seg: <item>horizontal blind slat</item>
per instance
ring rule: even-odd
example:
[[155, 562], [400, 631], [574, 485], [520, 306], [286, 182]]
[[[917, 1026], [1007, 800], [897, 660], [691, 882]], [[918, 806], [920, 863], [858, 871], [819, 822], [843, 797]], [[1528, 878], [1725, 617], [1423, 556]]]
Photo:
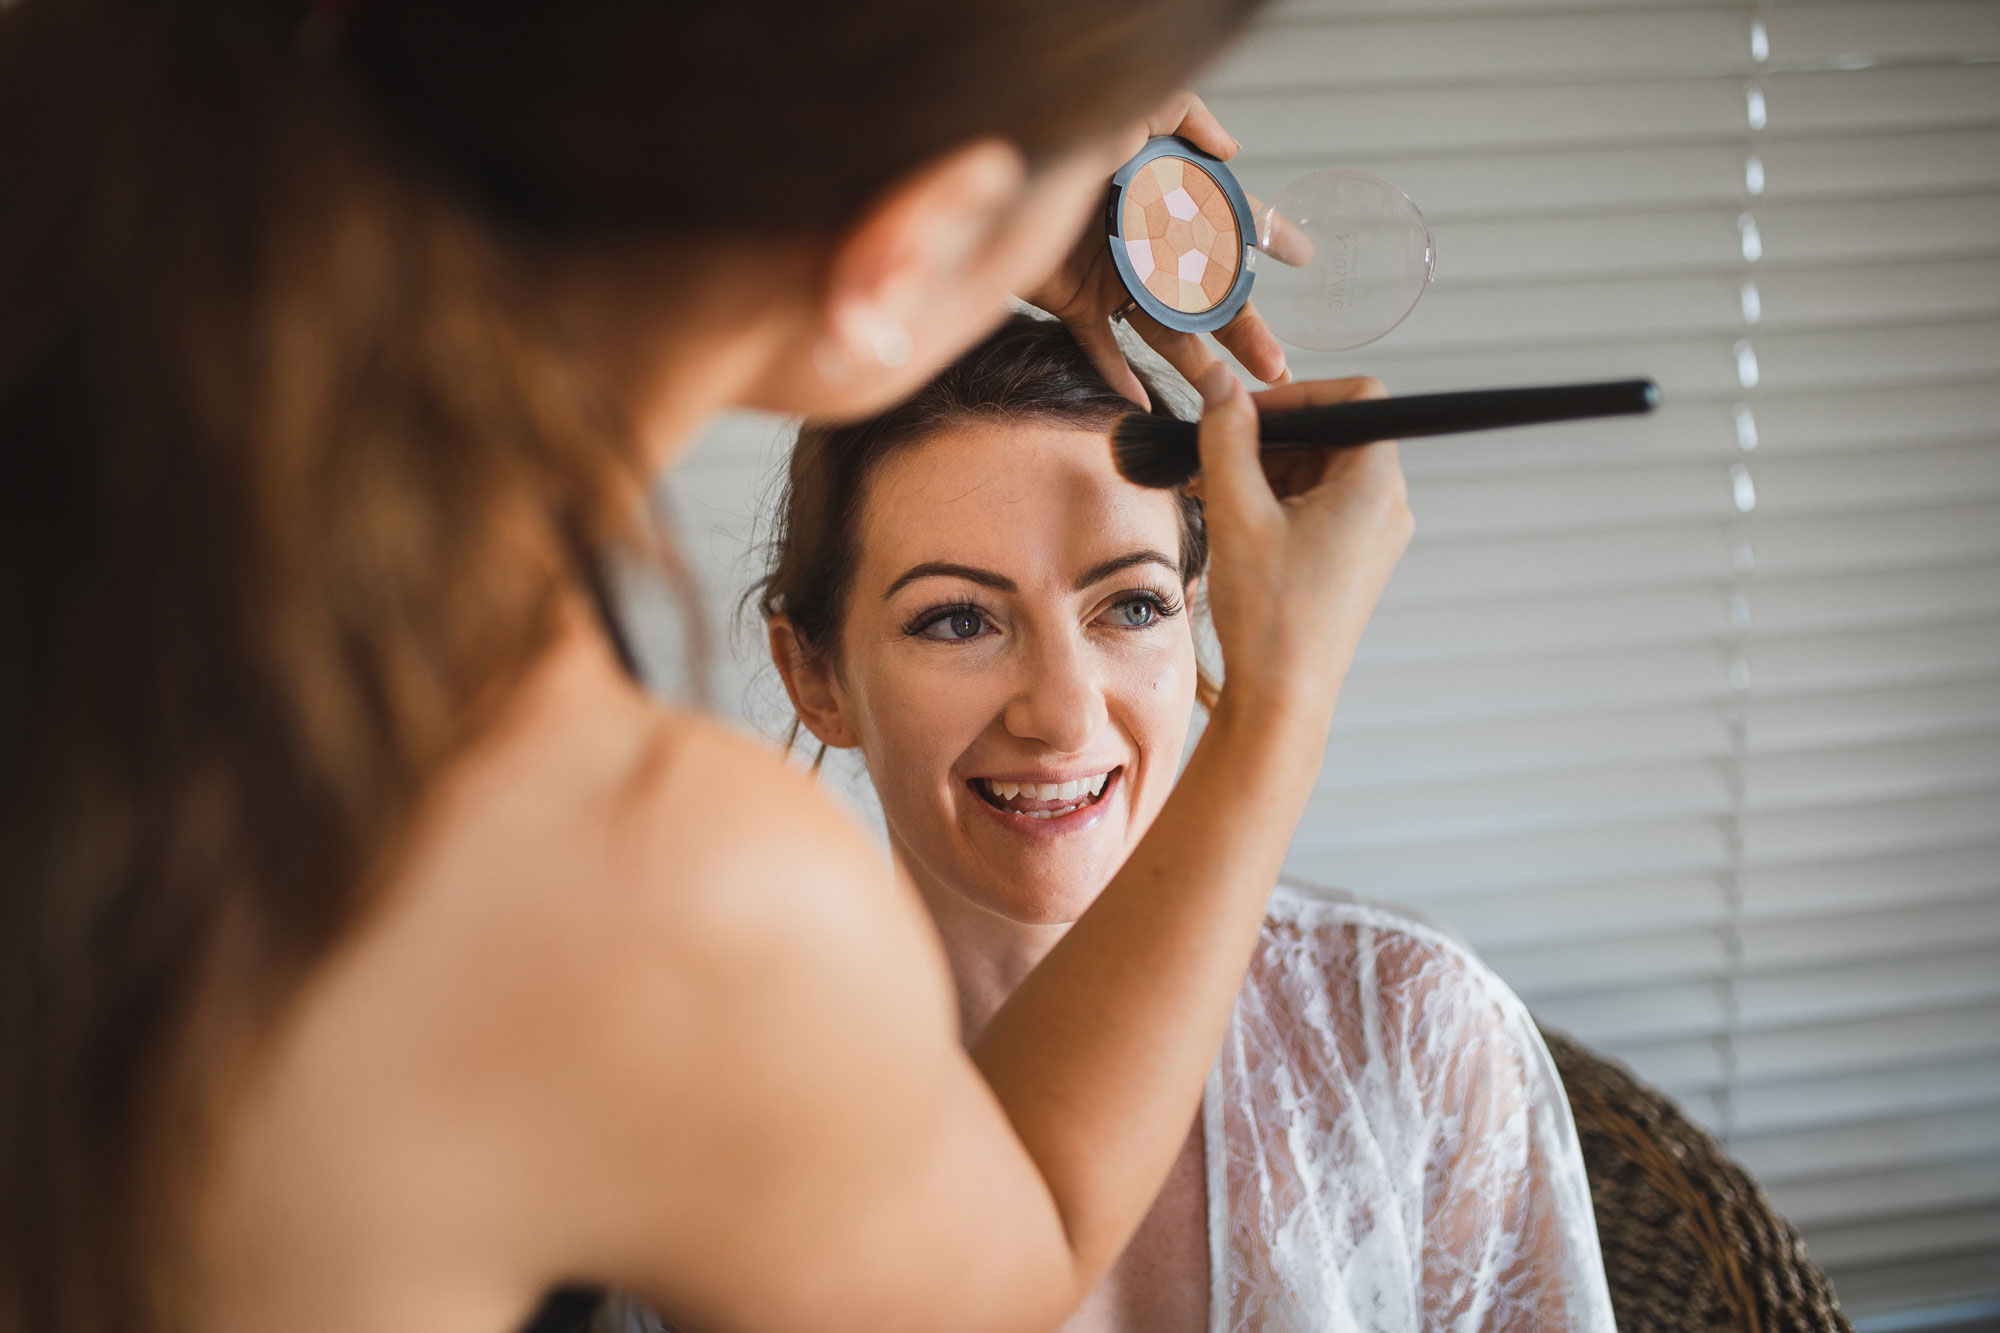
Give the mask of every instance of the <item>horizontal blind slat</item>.
[[[1580, 276], [1638, 278], [1748, 272], [1758, 276], [1786, 273], [1793, 284], [1805, 276], [1790, 271], [1833, 265], [1836, 280], [1859, 264], [1889, 265], [1917, 260], [1989, 256], [2000, 248], [1994, 225], [2000, 196], [1984, 191], [1961, 196], [1825, 202], [1761, 203], [1757, 209], [1760, 255], [1754, 270], [1746, 270], [1740, 221], [1745, 201], [1735, 198], [1713, 207], [1671, 212], [1653, 211], [1617, 216], [1431, 219], [1438, 248], [1439, 277], [1434, 297], [1468, 286], [1505, 288], [1504, 294], [1517, 294], [1524, 285], [1573, 280]], [[1781, 316], [1786, 296], [1782, 282], [1765, 303], [1765, 319]], [[1634, 292], [1673, 290], [1664, 286]]]
[[1751, 811], [1740, 821], [1745, 863], [1750, 868], [1801, 862], [1819, 863], [1848, 856], [1869, 856], [1992, 841], [2000, 825], [2000, 787], [1971, 792], [1780, 811]]
[[1804, 860], [1795, 863], [1748, 867], [1738, 879], [1747, 921], [1808, 919], [1822, 912], [1955, 899], [1988, 892], [2000, 885], [2000, 831], [1985, 838], [1955, 839], [1960, 845], [1946, 845], [1880, 854]]
[[1382, 604], [1394, 610], [1477, 602], [1488, 599], [1719, 583], [1743, 573], [1761, 577], [1809, 576], [1841, 571], [1969, 564], [2000, 557], [2000, 504], [1992, 503], [1900, 505], [1882, 512], [1856, 511], [1761, 517], [1753, 539], [1732, 531], [1727, 519], [1636, 528], [1615, 534], [1597, 532], [1481, 537], [1418, 546], [1398, 569]]
[[[1363, 146], [1373, 154], [1540, 149], [1561, 145], [1610, 146], [1741, 138], [1747, 130], [1745, 76], [1729, 76], [1617, 82], [1262, 92], [1217, 90], [1209, 104], [1238, 140], [1264, 155], [1324, 162]], [[1986, 128], [2000, 121], [1994, 105], [2000, 70], [1980, 64], [1768, 74], [1757, 79], [1767, 107], [1767, 134], [1773, 141], [1786, 135]]]
[[[1448, 554], [1468, 541], [1498, 547], [1500, 538], [1549, 541], [1575, 533], [1570, 548], [1582, 554], [1582, 543], [1593, 543], [1591, 554], [1615, 559], [1637, 524], [1652, 530], [1692, 519], [1731, 520], [1748, 511], [1736, 488], [1732, 467], [1739, 462], [1754, 482], [1750, 507], [1777, 532], [1777, 550], [1786, 536], [1844, 532], [1855, 511], [1902, 510], [1925, 505], [1966, 507], [1972, 501], [2000, 501], [2000, 436], [1991, 439], [1828, 454], [1737, 458], [1727, 465], [1711, 459], [1670, 466], [1636, 464], [1572, 469], [1553, 475], [1418, 476], [1410, 480], [1410, 502], [1427, 540]], [[1755, 546], [1762, 548], [1764, 523], [1760, 522]]]
[[2000, 727], [2000, 676], [1974, 680], [1831, 694], [1765, 698], [1753, 694], [1746, 712], [1746, 750], [1753, 755], [1812, 750], [1825, 746], [1985, 731]]
[[[1738, 927], [1742, 967], [1748, 972], [1815, 966], [1878, 955], [1903, 955], [1983, 945], [2000, 945], [2000, 864], [1996, 864], [1990, 891], [1979, 896], [1929, 904], [1901, 904], [1892, 910], [1832, 913], [1809, 920], [1747, 921]], [[2000, 1043], [2000, 1025], [1994, 1025], [1993, 1036]]]
[[1648, 1080], [1682, 1100], [1761, 1083], [1797, 1084], [1800, 1080], [1932, 1067], [2000, 1055], [1999, 1004], [1989, 999], [1942, 1007], [1926, 1007], [1745, 1031], [1718, 1030], [1658, 1040], [1620, 1042], [1616, 1055]]
[[1697, 925], [1712, 926], [1727, 914], [1727, 898], [1719, 875], [1689, 874], [1602, 880], [1550, 887], [1526, 885], [1513, 894], [1452, 899], [1450, 907], [1452, 925], [1482, 954], [1548, 944], [1566, 937], [1595, 938], [1637, 931], [1674, 931]]
[[[1790, 753], [1751, 753], [1743, 760], [1744, 804], [1750, 811], [1762, 811], [1891, 798], [2000, 784], [2000, 732], [1971, 730], [1969, 735], [1836, 747], [1818, 747]], [[1996, 828], [2000, 828], [2000, 807], [1996, 807]]]
[[1837, 1271], [1842, 1265], [1875, 1264], [1944, 1252], [1961, 1252], [2000, 1245], [2000, 1205], [1989, 1204], [1960, 1210], [1936, 1210], [1924, 1215], [1842, 1225], [1818, 1225], [1803, 1229], [1809, 1253], [1824, 1266]]
[[1896, 625], [1918, 627], [1951, 621], [1983, 619], [2000, 612], [2000, 567], [1984, 561], [1960, 566], [1759, 578], [1740, 603], [1727, 587], [1668, 587], [1631, 594], [1592, 592], [1521, 598], [1497, 605], [1386, 607], [1370, 625], [1356, 660], [1372, 668], [1437, 661], [1606, 651], [1658, 644], [1724, 641], [1733, 631], [1752, 628], [1775, 635], [1801, 635]]
[[1914, 1211], [2000, 1202], [2000, 1155], [1971, 1157], [1965, 1160], [1841, 1176], [1807, 1182], [1781, 1182], [1770, 1187], [1768, 1191], [1778, 1211], [1799, 1226], [1905, 1214]]
[[1398, 350], [1470, 351], [1522, 342], [1555, 344], [1602, 338], [1625, 342], [1707, 334], [1726, 347], [1744, 334], [1742, 283], [1755, 277], [1761, 312], [1757, 338], [1877, 325], [1904, 325], [1990, 319], [2000, 308], [2000, 262], [1961, 259], [1828, 269], [1772, 270], [1650, 278], [1587, 278], [1459, 287], [1444, 281], [1392, 337]]
[[1961, 1061], [1899, 1072], [1892, 1079], [1875, 1072], [1747, 1087], [1734, 1099], [1739, 1133], [1769, 1133], [1903, 1114], [1948, 1110], [1991, 1103], [1995, 1087], [2000, 1087], [2000, 1058]]
[[[1742, 364], [1727, 337], [1676, 338], [1645, 339], [1628, 343], [1564, 343], [1506, 349], [1419, 351], [1383, 343], [1340, 356], [1293, 354], [1292, 367], [1301, 378], [1373, 373], [1398, 394], [1566, 379], [1656, 378], [1667, 402], [1743, 400]], [[2000, 376], [2000, 321], [1982, 320], [1859, 330], [1783, 331], [1760, 334], [1755, 341], [1760, 393], [1800, 394], [1821, 389], [1852, 391], [1860, 386], [1906, 386], [1933, 382], [1955, 384]]]
[[[1524, 832], [1395, 847], [1355, 848], [1322, 838], [1311, 824], [1302, 824], [1285, 861], [1287, 873], [1310, 882], [1342, 886], [1365, 886], [1369, 894], [1435, 911], [1449, 920], [1461, 895], [1512, 893], [1526, 889], [1618, 879], [1722, 871], [1729, 863], [1728, 842], [1717, 820], [1705, 816], [1553, 832]], [[1894, 830], [1904, 835], [1906, 821], [1898, 820]], [[1864, 843], [1871, 850], [1890, 850]], [[1859, 832], [1849, 840], [1863, 842]]]
[[[1657, 211], [1678, 212], [1705, 205], [1741, 207], [1751, 200], [1746, 169], [1752, 151], [1738, 136], [1732, 139], [1605, 146], [1567, 145], [1559, 149], [1519, 146], [1467, 154], [1448, 151], [1385, 152], [1366, 142], [1345, 142], [1334, 152], [1296, 157], [1272, 155], [1251, 139], [1231, 164], [1246, 190], [1267, 201], [1304, 174], [1333, 167], [1365, 171], [1396, 183], [1435, 224], [1531, 217], [1545, 219], [1595, 214], [1610, 229]], [[1754, 151], [1761, 173], [1763, 207], [1800, 202], [1943, 197], [2000, 186], [2000, 128], [1974, 127], [1955, 129], [1761, 136]], [[1458, 260], [1447, 260], [1443, 271], [1457, 272]]]
[[1768, 24], [1771, 63], [1780, 66], [1793, 64], [1822, 65], [1855, 60], [1960, 60], [2000, 54], [2000, 10], [1986, 0], [1873, 0], [1869, 3], [1835, 3], [1785, 6], [1769, 11]]
[[1808, 1178], [1850, 1167], [1864, 1169], [1940, 1160], [2000, 1151], [2000, 1102], [1996, 1104], [1918, 1116], [1900, 1116], [1825, 1127], [1817, 1130], [1776, 1135], [1744, 1136], [1732, 1140], [1731, 1149], [1741, 1162], [1766, 1183]]
[[2000, 874], [1986, 891], [1978, 896], [1937, 903], [1899, 905], [1895, 909], [1833, 913], [1817, 919], [1752, 922], [1735, 927], [1736, 951], [1725, 954], [1722, 917], [1667, 932], [1656, 927], [1573, 940], [1488, 948], [1483, 956], [1525, 994], [1541, 997], [1584, 994], [1617, 988], [1625, 983], [1721, 976], [1729, 970], [1783, 984], [1830, 966], [1858, 961], [1886, 961], [2000, 945]]
[[[1467, 659], [1356, 668], [1344, 685], [1336, 726], [1341, 734], [1392, 727], [1456, 724], [1476, 720], [1718, 700], [1731, 694], [1729, 656], [1724, 645], [1668, 645], [1656, 648], [1509, 659]], [[1754, 647], [1753, 693], [1760, 698], [1982, 677], [2000, 668], [2000, 620], [1973, 620], [1925, 626], [1920, 635], [1903, 628], [1792, 636], [1760, 636]]]
[[1475, 81], [1481, 83], [1568, 76], [1593, 79], [1615, 74], [1749, 72], [1749, 15], [1725, 10], [1695, 9], [1537, 15], [1427, 17], [1401, 20], [1365, 18], [1268, 24], [1241, 44], [1201, 84], [1216, 94], [1291, 88]]

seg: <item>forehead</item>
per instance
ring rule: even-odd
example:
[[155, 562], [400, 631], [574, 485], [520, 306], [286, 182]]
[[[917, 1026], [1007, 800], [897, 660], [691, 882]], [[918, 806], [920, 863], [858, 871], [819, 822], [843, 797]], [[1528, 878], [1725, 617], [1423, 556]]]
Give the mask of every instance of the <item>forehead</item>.
[[1108, 431], [1047, 422], [972, 420], [956, 424], [889, 457], [872, 474], [862, 508], [859, 555], [862, 568], [940, 559], [977, 560], [1001, 570], [1038, 555], [1066, 555], [1086, 563], [1142, 546], [1179, 557], [1180, 503], [1172, 492], [1136, 486], [1118, 475], [1112, 462]]

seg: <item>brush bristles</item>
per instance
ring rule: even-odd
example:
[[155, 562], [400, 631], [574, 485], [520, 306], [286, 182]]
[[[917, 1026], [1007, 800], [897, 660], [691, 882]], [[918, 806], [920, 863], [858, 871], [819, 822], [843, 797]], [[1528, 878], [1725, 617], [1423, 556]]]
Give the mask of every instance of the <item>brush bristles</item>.
[[1148, 413], [1134, 412], [1122, 416], [1114, 427], [1111, 438], [1115, 466], [1122, 476], [1137, 485], [1163, 489], [1178, 487], [1193, 478], [1199, 470], [1198, 427], [1193, 423]]

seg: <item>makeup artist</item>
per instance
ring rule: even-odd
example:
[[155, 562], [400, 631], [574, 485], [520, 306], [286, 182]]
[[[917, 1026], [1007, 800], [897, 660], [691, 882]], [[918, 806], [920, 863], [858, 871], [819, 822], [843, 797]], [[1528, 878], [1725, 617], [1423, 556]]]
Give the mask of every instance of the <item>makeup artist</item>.
[[[1120, 1252], [1179, 1150], [1322, 748], [1340, 677], [1410, 526], [1392, 447], [1350, 455], [1283, 504], [1257, 464], [1252, 400], [1200, 347], [1149, 331], [1202, 389], [1213, 612], [1228, 674], [1207, 732], [1153, 828], [1088, 912], [963, 1052], [939, 945], [912, 893], [832, 805], [764, 748], [647, 697], [621, 666], [600, 607], [599, 552], [629, 534], [648, 488], [719, 408], [859, 416], [896, 401], [998, 321], [1010, 291], [1059, 313], [1115, 374], [1114, 283], [1089, 232], [1111, 170], [1149, 134], [1178, 131], [1225, 156], [1231, 141], [1178, 85], [1246, 20], [1244, 0], [794, 2], [22, 0], [0, 11], [0, 607], [13, 645], [0, 660], [0, 1330], [505, 1331], [563, 1281], [626, 1286], [687, 1327], [1036, 1329], [1057, 1323]], [[1253, 317], [1223, 340], [1255, 375], [1282, 378], [1283, 359]]]

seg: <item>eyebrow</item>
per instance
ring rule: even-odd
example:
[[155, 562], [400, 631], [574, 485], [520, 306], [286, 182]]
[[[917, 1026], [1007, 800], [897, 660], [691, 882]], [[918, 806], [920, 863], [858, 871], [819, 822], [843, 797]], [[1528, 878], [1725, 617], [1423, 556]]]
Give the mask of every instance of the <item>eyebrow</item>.
[[992, 571], [950, 562], [930, 561], [912, 566], [890, 584], [883, 594], [883, 599], [887, 600], [903, 587], [915, 581], [930, 577], [955, 577], [1008, 593], [1018, 592], [1018, 585], [1011, 579]]
[[[883, 594], [885, 601], [908, 584], [928, 577], [955, 577], [1009, 594], [1018, 592], [1018, 585], [1011, 579], [994, 571], [951, 562], [927, 561], [913, 566], [891, 582]], [[1075, 581], [1074, 588], [1081, 591], [1123, 570], [1141, 564], [1156, 564], [1179, 576], [1179, 565], [1160, 552], [1145, 549], [1112, 558], [1093, 566]]]
[[1074, 587], [1078, 591], [1082, 591], [1114, 574], [1137, 565], [1149, 563], [1159, 565], [1179, 577], [1180, 571], [1179, 564], [1160, 552], [1149, 549], [1143, 549], [1104, 561], [1088, 570], [1076, 580]]

